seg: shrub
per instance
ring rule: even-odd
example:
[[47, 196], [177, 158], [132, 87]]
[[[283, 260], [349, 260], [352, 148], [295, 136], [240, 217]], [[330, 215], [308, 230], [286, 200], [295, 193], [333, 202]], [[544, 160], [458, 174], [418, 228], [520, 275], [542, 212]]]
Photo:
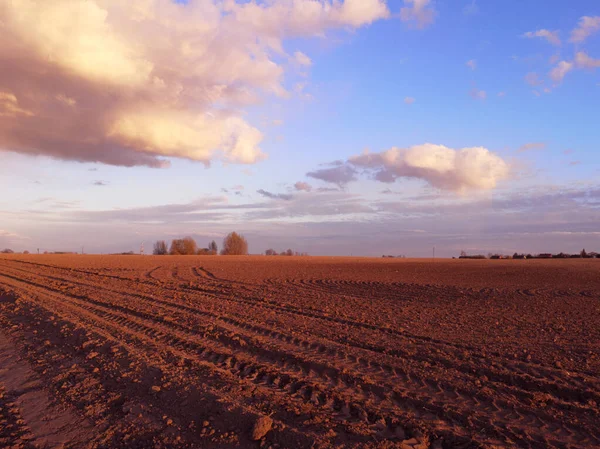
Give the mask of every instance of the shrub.
[[248, 242], [242, 235], [232, 232], [226, 236], [223, 242], [223, 248], [221, 252], [222, 255], [248, 255]]
[[265, 251], [265, 255], [270, 256], [275, 256], [279, 254], [273, 249], [269, 249]]

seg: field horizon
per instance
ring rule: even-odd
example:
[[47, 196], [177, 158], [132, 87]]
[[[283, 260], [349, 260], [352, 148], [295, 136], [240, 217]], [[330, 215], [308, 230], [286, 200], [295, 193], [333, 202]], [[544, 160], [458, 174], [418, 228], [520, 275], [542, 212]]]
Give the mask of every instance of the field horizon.
[[600, 264], [597, 259], [541, 260], [508, 260], [396, 259], [344, 257], [12, 255], [0, 257], [0, 361], [9, 368], [0, 371], [0, 422], [11, 423], [0, 431], [0, 441], [10, 445], [89, 448], [188, 447], [270, 447], [346, 447], [419, 449], [545, 447], [587, 448], [600, 446], [600, 382]]

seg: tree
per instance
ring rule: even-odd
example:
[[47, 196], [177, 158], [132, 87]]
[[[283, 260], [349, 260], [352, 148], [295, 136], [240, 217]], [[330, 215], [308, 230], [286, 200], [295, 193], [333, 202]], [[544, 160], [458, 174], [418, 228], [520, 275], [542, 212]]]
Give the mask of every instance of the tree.
[[270, 256], [275, 256], [279, 254], [273, 249], [269, 249], [265, 251], [265, 255]]
[[8, 248], [7, 248], [3, 250], [2, 249], [1, 253], [8, 254], [13, 254], [14, 252], [14, 251]]
[[285, 255], [288, 256], [293, 256], [294, 253], [293, 252], [291, 249], [287, 249], [285, 252]]
[[212, 252], [215, 254], [219, 253], [218, 252], [218, 248], [217, 244], [214, 240], [209, 244], [208, 249], [208, 251]]
[[157, 241], [154, 245], [153, 254], [156, 255], [167, 255], [168, 253], [167, 245], [165, 241], [163, 240], [159, 240], [161, 241]]
[[175, 239], [172, 241], [169, 253], [172, 255], [193, 255], [197, 254], [198, 250], [197, 245], [194, 239], [190, 237], [186, 237], [183, 239]]
[[583, 249], [580, 254], [582, 258], [587, 258], [588, 256], [588, 255], [585, 249]]
[[226, 236], [223, 242], [223, 247], [221, 253], [223, 255], [248, 255], [248, 244], [246, 239], [242, 235], [232, 232]]
[[466, 251], [462, 250], [461, 249], [460, 256], [461, 257], [467, 257], [467, 255]]
[[188, 255], [193, 255], [197, 254], [198, 250], [197, 244], [193, 238], [191, 237], [185, 237], [183, 240], [183, 247], [184, 251], [183, 254]]
[[31, 253], [27, 250], [26, 250], [22, 253], [25, 255], [27, 255]]

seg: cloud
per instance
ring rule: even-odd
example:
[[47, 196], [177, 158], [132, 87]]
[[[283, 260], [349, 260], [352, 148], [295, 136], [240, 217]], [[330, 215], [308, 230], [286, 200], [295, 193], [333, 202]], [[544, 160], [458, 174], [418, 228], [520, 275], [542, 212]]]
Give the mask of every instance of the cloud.
[[558, 31], [550, 31], [545, 29], [541, 29], [533, 32], [527, 32], [522, 36], [529, 38], [542, 38], [546, 40], [553, 45], [560, 46], [561, 42]]
[[573, 30], [571, 35], [570, 42], [575, 43], [581, 43], [585, 41], [588, 37], [594, 34], [600, 30], [600, 16], [596, 16], [592, 17], [588, 16], [582, 16], [579, 21], [578, 27]]
[[299, 51], [298, 51], [294, 53], [294, 61], [298, 64], [302, 66], [311, 66], [312, 64], [312, 60], [305, 54]]
[[474, 99], [483, 101], [487, 99], [487, 95], [486, 91], [482, 90], [480, 90], [474, 87], [470, 90], [469, 95]]
[[472, 69], [470, 70], [474, 70], [478, 67], [477, 66], [476, 60], [472, 59], [468, 61], [467, 60], [466, 66], [467, 66]]
[[502, 91], [500, 92], [498, 92], [497, 96], [500, 97], [504, 97], [506, 96], [506, 92]]
[[415, 98], [411, 97], [405, 97], [404, 102], [405, 104], [409, 104], [409, 105], [414, 103], [415, 102]]
[[312, 190], [312, 186], [309, 184], [305, 182], [299, 182], [301, 181], [297, 182], [294, 185], [295, 190], [300, 191], [304, 191], [309, 192]]
[[106, 186], [109, 184], [105, 181], [99, 180], [95, 181], [93, 183], [94, 186]]
[[581, 164], [581, 161], [575, 160], [577, 161], [573, 161], [569, 162], [569, 165], [572, 166], [576, 166]]
[[519, 148], [517, 152], [521, 153], [534, 150], [541, 150], [546, 148], [546, 144], [541, 142], [534, 142], [532, 143], [528, 143], [523, 145]]
[[379, 153], [371, 153], [367, 152], [349, 159], [349, 163], [357, 167], [373, 171], [376, 180], [390, 183], [400, 178], [413, 178], [422, 179], [434, 187], [444, 190], [459, 192], [465, 192], [471, 190], [489, 190], [495, 188], [498, 182], [508, 178], [510, 171], [510, 166], [501, 158], [487, 149], [482, 147], [465, 148], [457, 150], [441, 145], [436, 145], [428, 143], [404, 149], [394, 147], [389, 150]]
[[[44, 155], [66, 160], [129, 166], [166, 167], [170, 158], [185, 158], [209, 164], [216, 159], [230, 163], [253, 164], [265, 158], [260, 146], [264, 134], [245, 119], [244, 109], [266, 96], [290, 97], [284, 86], [284, 40], [320, 36], [336, 28], [358, 28], [390, 16], [384, 0], [353, 0], [337, 1], [287, 0], [263, 3], [210, 0], [183, 2], [168, 0], [86, 0], [28, 0], [4, 2], [0, 8], [1, 39], [0, 44], [0, 148], [25, 154]], [[297, 51], [294, 59], [303, 65], [309, 62], [309, 57]]]
[[33, 115], [32, 112], [21, 108], [17, 98], [14, 94], [0, 91], [0, 117], [9, 118], [25, 117]]
[[599, 68], [600, 66], [600, 59], [595, 59], [590, 57], [584, 52], [577, 52], [575, 59], [575, 64], [580, 68], [588, 69]]
[[282, 126], [284, 123], [285, 122], [281, 119], [276, 119], [272, 121], [272, 125], [275, 126]]
[[257, 190], [257, 192], [262, 196], [272, 199], [283, 200], [288, 201], [292, 199], [293, 199], [293, 195], [287, 194], [275, 194], [262, 189]]
[[321, 169], [307, 173], [307, 176], [340, 186], [340, 187], [358, 179], [356, 170], [353, 167], [346, 164], [338, 165], [331, 168]]
[[565, 61], [560, 61], [550, 72], [549, 76], [550, 76], [552, 80], [558, 83], [562, 82], [567, 73], [568, 73], [573, 69], [574, 65], [573, 63]]
[[525, 80], [529, 85], [534, 86], [538, 86], [543, 84], [543, 81], [540, 79], [538, 74], [534, 72], [530, 72], [525, 76]]
[[436, 16], [436, 12], [432, 4], [432, 0], [404, 0], [405, 6], [400, 9], [400, 17], [403, 22], [412, 22], [416, 24], [417, 28], [423, 29], [434, 22]]

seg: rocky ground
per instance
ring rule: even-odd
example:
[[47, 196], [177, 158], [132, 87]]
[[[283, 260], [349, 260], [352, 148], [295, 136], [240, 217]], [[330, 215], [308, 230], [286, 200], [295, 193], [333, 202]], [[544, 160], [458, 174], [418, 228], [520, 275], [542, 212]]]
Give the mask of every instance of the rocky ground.
[[359, 258], [68, 256], [7, 256], [0, 258], [0, 447], [123, 448], [217, 447], [296, 448], [309, 447], [454, 448], [600, 448], [600, 260], [452, 261], [384, 260]]

